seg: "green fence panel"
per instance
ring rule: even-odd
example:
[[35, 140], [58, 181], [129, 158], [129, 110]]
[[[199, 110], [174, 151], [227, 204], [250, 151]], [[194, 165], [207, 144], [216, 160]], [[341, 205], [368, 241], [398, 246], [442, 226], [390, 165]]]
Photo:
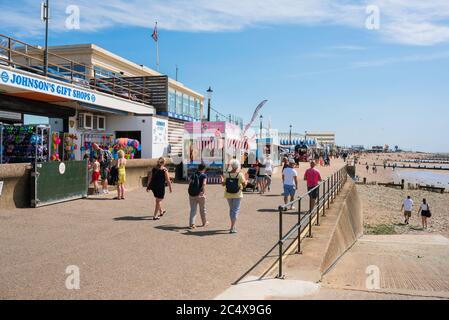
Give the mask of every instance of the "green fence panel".
[[83, 161], [53, 162], [40, 163], [36, 163], [32, 174], [31, 195], [31, 207], [37, 207], [58, 203], [70, 200], [78, 199], [87, 197], [89, 184], [88, 173], [88, 165], [87, 160]]

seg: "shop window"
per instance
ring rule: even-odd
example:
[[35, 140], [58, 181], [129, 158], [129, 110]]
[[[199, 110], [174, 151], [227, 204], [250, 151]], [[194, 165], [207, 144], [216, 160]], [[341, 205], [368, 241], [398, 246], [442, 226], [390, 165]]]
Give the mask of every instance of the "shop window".
[[78, 117], [78, 127], [84, 129], [92, 130], [93, 128], [93, 115], [89, 113], [80, 113]]
[[105, 131], [106, 129], [106, 118], [103, 116], [98, 116], [97, 119], [97, 129], [100, 131]]

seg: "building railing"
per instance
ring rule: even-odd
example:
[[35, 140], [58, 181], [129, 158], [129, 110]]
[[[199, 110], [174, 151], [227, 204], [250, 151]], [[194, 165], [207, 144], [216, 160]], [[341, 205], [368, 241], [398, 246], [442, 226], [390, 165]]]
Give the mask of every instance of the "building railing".
[[[97, 71], [94, 66], [84, 64], [80, 62], [74, 61], [50, 52], [48, 54], [48, 69], [45, 71], [45, 62], [44, 58], [45, 50], [39, 47], [31, 45], [0, 33], [0, 65], [6, 65], [21, 70], [41, 75], [89, 89], [91, 89], [122, 98], [146, 104], [151, 105], [151, 94], [146, 87], [137, 85], [134, 83], [113, 75], [110, 75], [106, 78], [97, 75]], [[85, 71], [75, 70], [81, 66]]]
[[[312, 237], [313, 220], [315, 220], [316, 225], [319, 226], [320, 214], [325, 217], [326, 213], [326, 209], [330, 208], [331, 201], [332, 203], [343, 187], [347, 180], [347, 167], [346, 165], [334, 173], [329, 177], [314, 188], [293, 201], [284, 205], [278, 206], [279, 214], [279, 223], [278, 260], [278, 273], [277, 278], [284, 279], [283, 268], [284, 245], [296, 232], [297, 249], [297, 253], [301, 254], [301, 246], [302, 234], [306, 229], [308, 232], [308, 237]], [[283, 232], [283, 216], [288, 207], [294, 206], [297, 205], [297, 222], [285, 235]], [[309, 198], [309, 210], [306, 212], [301, 212], [302, 205], [307, 197]], [[317, 196], [312, 206], [311, 194], [311, 193], [317, 192]]]

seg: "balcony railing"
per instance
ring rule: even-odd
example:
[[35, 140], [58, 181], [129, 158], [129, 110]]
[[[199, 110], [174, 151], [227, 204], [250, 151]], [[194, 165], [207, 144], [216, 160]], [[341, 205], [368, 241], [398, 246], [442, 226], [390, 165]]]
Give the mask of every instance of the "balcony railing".
[[[97, 75], [97, 72], [93, 66], [87, 65], [80, 62], [74, 61], [50, 52], [48, 54], [48, 69], [45, 73], [45, 62], [44, 58], [45, 52], [42, 48], [28, 44], [19, 40], [0, 34], [0, 65], [9, 66], [21, 70], [45, 76], [54, 79], [89, 89], [91, 89], [129, 100], [151, 105], [151, 93], [146, 87], [137, 85], [133, 82], [127, 80], [113, 75], [106, 78]], [[84, 69], [84, 71], [79, 71], [79, 69]]]

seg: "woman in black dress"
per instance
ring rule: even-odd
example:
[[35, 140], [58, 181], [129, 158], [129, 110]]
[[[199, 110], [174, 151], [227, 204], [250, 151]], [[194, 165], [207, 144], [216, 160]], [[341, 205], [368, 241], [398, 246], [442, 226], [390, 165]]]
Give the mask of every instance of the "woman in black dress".
[[170, 193], [172, 193], [172, 187], [167, 168], [165, 166], [165, 159], [161, 157], [158, 160], [157, 167], [153, 168], [149, 175], [148, 180], [147, 191], [151, 190], [153, 192], [155, 199], [154, 220], [159, 220], [167, 211], [162, 209], [162, 202], [165, 196], [165, 187], [167, 182], [169, 189]]

